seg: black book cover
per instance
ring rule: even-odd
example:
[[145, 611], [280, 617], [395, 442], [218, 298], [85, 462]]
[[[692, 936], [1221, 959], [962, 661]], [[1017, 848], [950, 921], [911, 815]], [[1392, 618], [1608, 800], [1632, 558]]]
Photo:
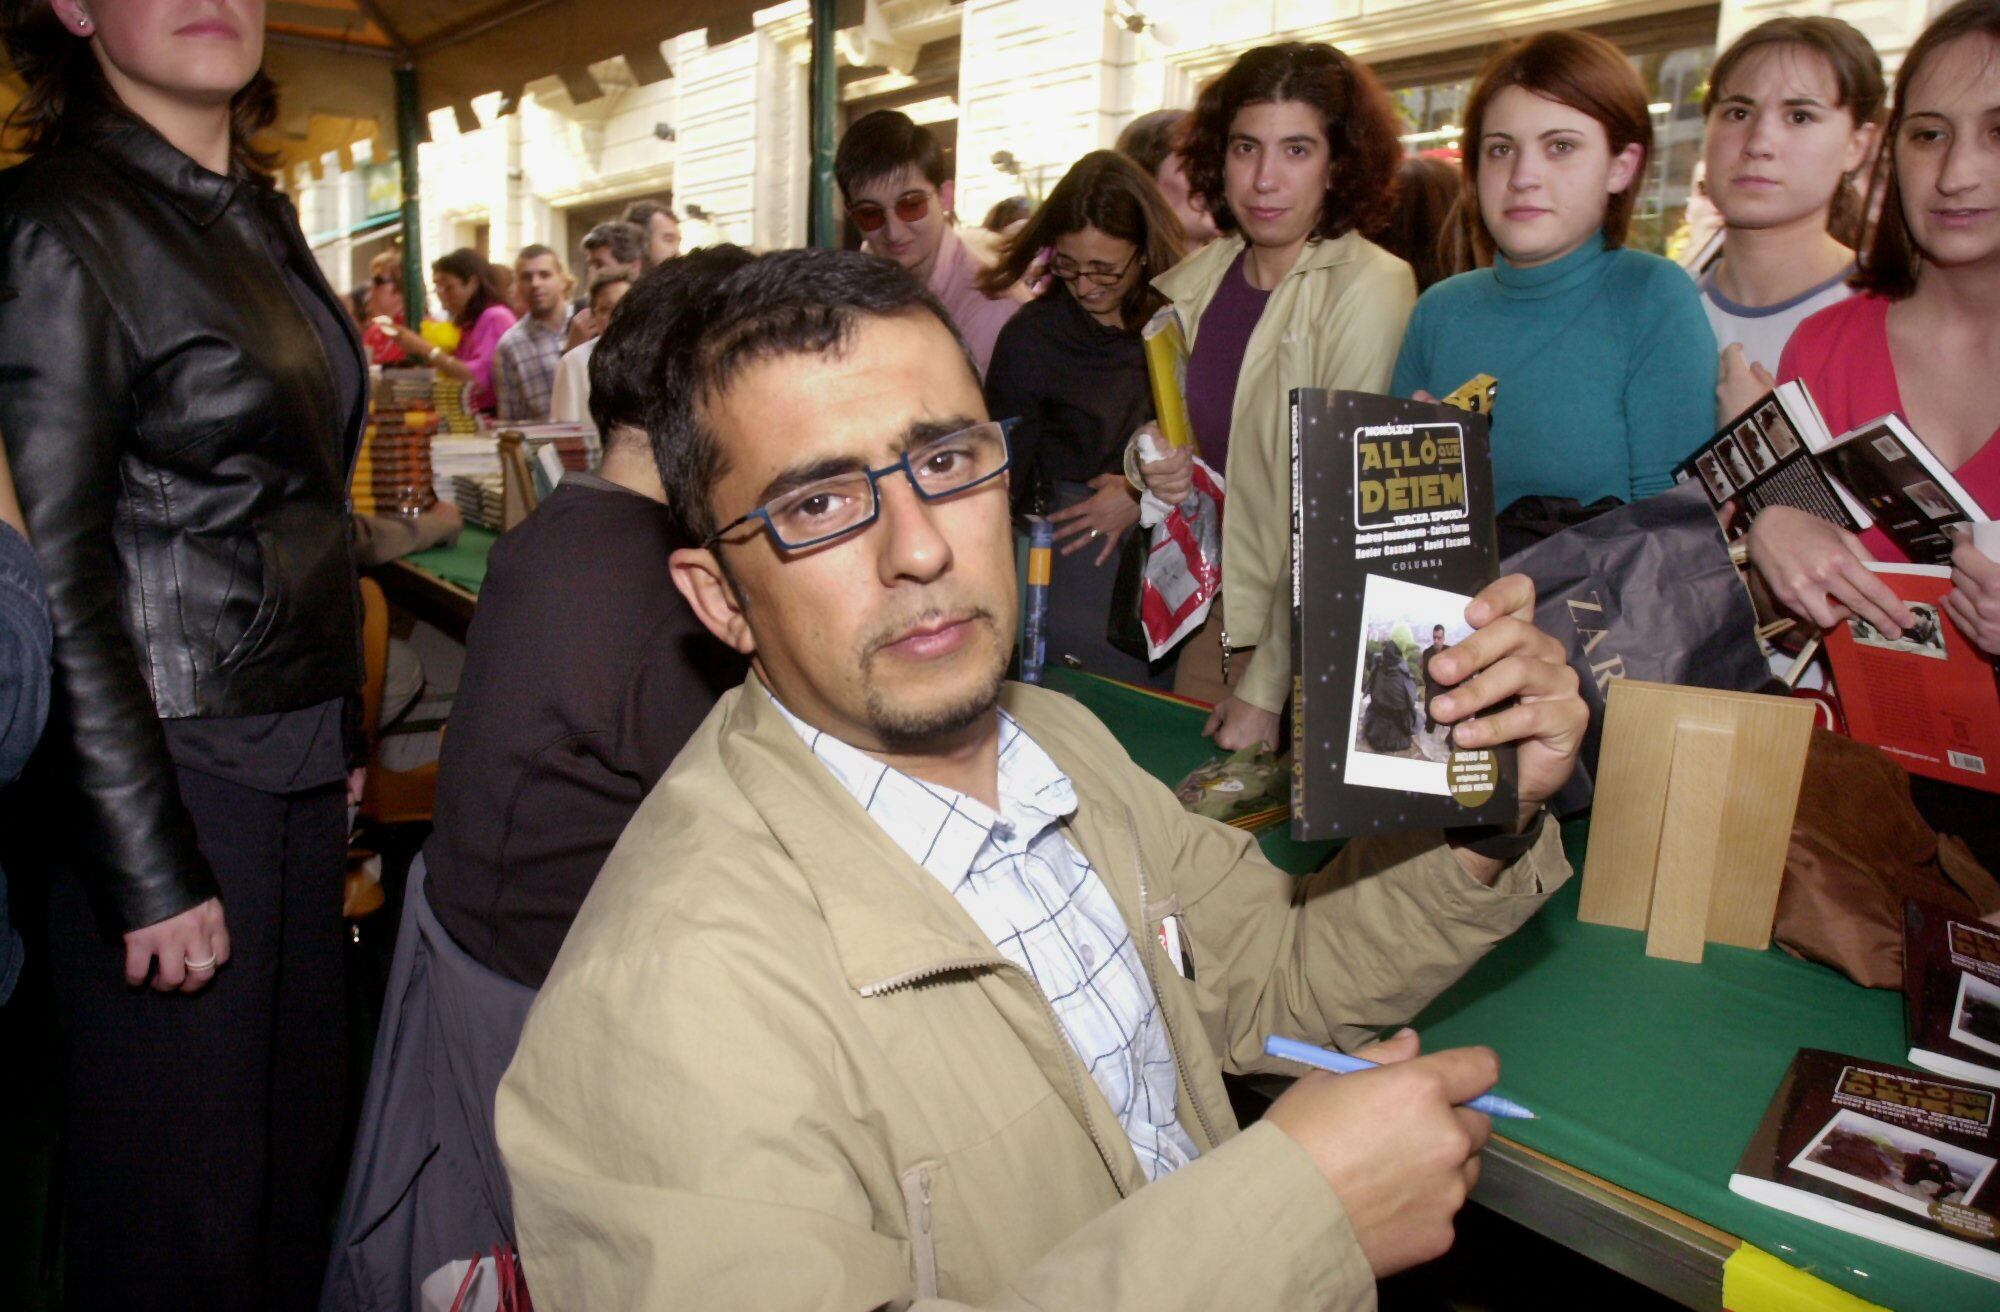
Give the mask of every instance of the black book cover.
[[1516, 818], [1514, 749], [1453, 751], [1448, 729], [1429, 720], [1426, 706], [1445, 687], [1426, 677], [1431, 656], [1471, 635], [1463, 613], [1471, 598], [1498, 575], [1487, 417], [1447, 406], [1362, 393], [1297, 388], [1291, 395], [1293, 483], [1293, 836], [1310, 840], [1425, 828], [1512, 823]]
[[1772, 1207], [2000, 1280], [2000, 1174], [2000, 1130], [1994, 1118], [2000, 1095], [1992, 1088], [1816, 1049], [1800, 1049], [1730, 1180], [1731, 1191]]
[[1904, 975], [1912, 1064], [1947, 1076], [2000, 1086], [2000, 927], [1912, 898], [1905, 903]]

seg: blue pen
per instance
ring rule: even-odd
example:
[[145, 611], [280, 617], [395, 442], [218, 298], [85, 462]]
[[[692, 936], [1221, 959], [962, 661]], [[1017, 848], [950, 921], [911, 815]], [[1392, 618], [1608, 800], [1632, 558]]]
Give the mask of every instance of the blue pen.
[[[1378, 1063], [1284, 1037], [1271, 1036], [1266, 1039], [1265, 1050], [1267, 1054], [1338, 1074], [1352, 1073], [1376, 1068]], [[1489, 1093], [1472, 1100], [1464, 1106], [1495, 1118], [1516, 1119], [1538, 1119], [1532, 1111], [1500, 1095]]]

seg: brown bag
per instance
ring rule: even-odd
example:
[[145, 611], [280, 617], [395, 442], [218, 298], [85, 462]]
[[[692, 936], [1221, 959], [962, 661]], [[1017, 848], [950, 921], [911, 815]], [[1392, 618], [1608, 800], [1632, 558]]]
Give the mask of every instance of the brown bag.
[[1960, 914], [1984, 915], [2000, 909], [2000, 886], [1957, 838], [1932, 832], [1913, 804], [1907, 772], [1878, 749], [1817, 727], [1813, 732], [1779, 900], [1774, 935], [1780, 947], [1795, 956], [1833, 966], [1866, 987], [1902, 988], [1903, 903], [1909, 896], [1937, 904]]

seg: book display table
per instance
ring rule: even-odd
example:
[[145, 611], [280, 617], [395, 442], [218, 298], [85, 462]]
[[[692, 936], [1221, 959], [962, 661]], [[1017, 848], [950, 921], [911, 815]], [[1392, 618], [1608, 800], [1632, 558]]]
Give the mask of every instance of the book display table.
[[[1725, 1263], [1771, 1254], [1835, 1287], [1898, 1312], [2000, 1307], [2000, 1285], [1758, 1204], [1731, 1193], [1727, 1182], [1797, 1048], [1820, 1047], [1902, 1065], [1907, 1050], [1900, 993], [1857, 986], [1835, 971], [1781, 953], [1711, 945], [1700, 966], [1646, 957], [1642, 933], [1579, 923], [1576, 913], [1588, 824], [1565, 827], [1567, 853], [1579, 872], [1520, 932], [1503, 942], [1415, 1021], [1427, 1049], [1484, 1043], [1501, 1055], [1503, 1092], [1539, 1113], [1533, 1122], [1509, 1122], [1488, 1148], [1475, 1201], [1693, 1308], [1722, 1308]], [[1076, 697], [1108, 725], [1143, 769], [1173, 784], [1214, 753], [1200, 734], [1204, 712], [1158, 694], [1066, 669], [1051, 669], [1048, 685]], [[1272, 862], [1296, 874], [1316, 869], [1334, 845], [1295, 843], [1281, 824], [1260, 839]], [[1749, 1312], [1757, 1305], [1732, 1293], [1731, 1312]], [[1828, 1289], [1824, 1307], [1855, 1306]]]
[[[1521, 932], [1499, 945], [1416, 1021], [1427, 1049], [1485, 1043], [1501, 1054], [1504, 1093], [1539, 1112], [1540, 1120], [1509, 1123], [1487, 1150], [1476, 1201], [1692, 1308], [1723, 1308], [1726, 1277], [1732, 1312], [1772, 1307], [1857, 1308], [1852, 1295], [1900, 1312], [2000, 1307], [2000, 1285], [1751, 1202], [1728, 1191], [1728, 1179], [1797, 1048], [1820, 1047], [1900, 1064], [1906, 1052], [1900, 993], [1858, 987], [1832, 970], [1770, 951], [1712, 945], [1700, 966], [1646, 957], [1642, 934], [1577, 921], [1580, 873]], [[1048, 686], [1075, 697], [1107, 724], [1142, 768], [1172, 785], [1215, 752], [1199, 732], [1206, 713], [1189, 703], [1058, 666], [1045, 673]], [[377, 571], [393, 601], [460, 638], [470, 618], [493, 535], [469, 526], [456, 546], [416, 555]], [[1266, 854], [1284, 870], [1304, 874], [1325, 862], [1334, 845], [1293, 842], [1282, 824], [1260, 837]], [[1571, 863], [1581, 872], [1589, 826], [1579, 823], [1564, 832]]]
[[455, 544], [424, 551], [389, 563], [372, 571], [390, 602], [462, 643], [476, 605], [477, 594], [485, 576], [488, 556], [498, 534], [468, 523]]

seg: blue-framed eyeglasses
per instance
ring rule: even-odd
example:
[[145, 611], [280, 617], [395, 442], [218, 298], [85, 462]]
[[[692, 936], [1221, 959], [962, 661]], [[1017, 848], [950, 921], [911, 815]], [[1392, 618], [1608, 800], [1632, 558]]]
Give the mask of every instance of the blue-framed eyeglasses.
[[916, 444], [890, 465], [873, 469], [859, 469], [822, 479], [779, 496], [718, 529], [703, 542], [705, 548], [749, 522], [758, 520], [780, 550], [793, 551], [819, 546], [860, 532], [880, 517], [879, 480], [900, 472], [907, 476], [914, 490], [926, 503], [944, 500], [995, 479], [1010, 467], [1007, 436], [1014, 420], [984, 422]]

